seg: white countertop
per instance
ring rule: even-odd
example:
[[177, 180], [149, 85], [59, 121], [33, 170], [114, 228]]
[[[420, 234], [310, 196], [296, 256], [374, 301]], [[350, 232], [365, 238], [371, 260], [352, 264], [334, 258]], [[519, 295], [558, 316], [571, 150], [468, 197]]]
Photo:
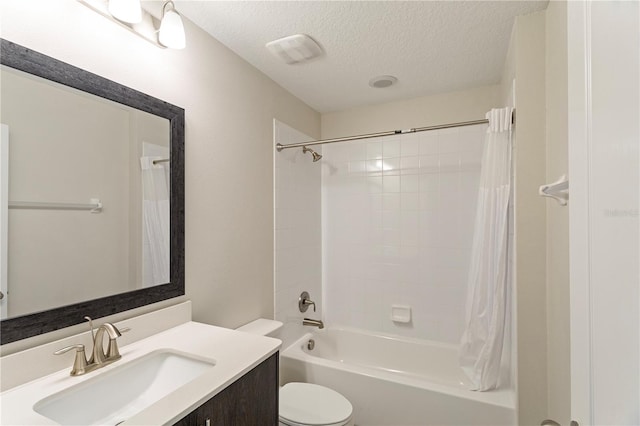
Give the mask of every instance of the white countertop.
[[121, 425], [170, 425], [178, 421], [263, 361], [276, 352], [281, 346], [280, 340], [190, 321], [120, 348], [122, 359], [101, 369], [81, 376], [71, 377], [69, 373], [71, 366], [65, 369], [8, 390], [0, 394], [1, 413], [0, 423], [8, 425], [51, 425], [56, 423], [33, 410], [34, 404], [47, 396], [119, 367], [152, 351], [162, 349], [171, 349], [215, 360], [215, 366], [197, 378], [153, 404], [129, 419]]

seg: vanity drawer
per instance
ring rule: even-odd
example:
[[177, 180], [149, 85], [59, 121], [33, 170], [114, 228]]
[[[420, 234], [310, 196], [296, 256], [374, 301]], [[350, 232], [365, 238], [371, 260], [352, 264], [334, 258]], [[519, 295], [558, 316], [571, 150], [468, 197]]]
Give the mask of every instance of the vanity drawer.
[[176, 423], [177, 426], [265, 426], [278, 424], [278, 366], [279, 352], [271, 356], [218, 394]]

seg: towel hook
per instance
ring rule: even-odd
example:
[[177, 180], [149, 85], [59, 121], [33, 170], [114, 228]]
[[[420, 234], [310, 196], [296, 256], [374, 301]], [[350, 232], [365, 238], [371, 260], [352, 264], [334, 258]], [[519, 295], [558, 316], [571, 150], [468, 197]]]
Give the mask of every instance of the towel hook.
[[552, 198], [559, 202], [560, 206], [566, 206], [568, 202], [569, 196], [569, 182], [566, 177], [566, 175], [562, 175], [557, 181], [550, 184], [540, 186], [539, 191], [539, 195]]

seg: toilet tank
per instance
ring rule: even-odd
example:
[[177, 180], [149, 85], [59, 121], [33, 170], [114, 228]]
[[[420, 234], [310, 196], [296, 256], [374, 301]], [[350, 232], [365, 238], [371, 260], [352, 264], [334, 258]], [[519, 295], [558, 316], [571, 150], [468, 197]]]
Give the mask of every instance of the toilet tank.
[[[257, 335], [260, 335], [280, 339], [280, 332], [283, 327], [283, 323], [279, 321], [261, 318], [259, 318], [244, 325], [236, 329], [237, 331], [241, 331]], [[282, 383], [282, 371], [283, 370], [279, 369], [279, 383]]]
[[242, 326], [237, 328], [236, 330], [254, 334], [277, 338], [279, 333], [283, 326], [283, 323], [279, 321], [261, 318], [260, 318], [246, 324]]

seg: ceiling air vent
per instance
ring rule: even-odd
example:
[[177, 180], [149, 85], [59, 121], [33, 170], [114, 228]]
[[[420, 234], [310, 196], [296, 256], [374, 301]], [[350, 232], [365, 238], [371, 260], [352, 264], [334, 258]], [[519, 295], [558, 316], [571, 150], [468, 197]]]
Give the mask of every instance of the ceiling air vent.
[[322, 48], [309, 36], [302, 34], [289, 36], [272, 41], [266, 44], [266, 48], [273, 54], [288, 64], [294, 64], [308, 61], [322, 54]]

